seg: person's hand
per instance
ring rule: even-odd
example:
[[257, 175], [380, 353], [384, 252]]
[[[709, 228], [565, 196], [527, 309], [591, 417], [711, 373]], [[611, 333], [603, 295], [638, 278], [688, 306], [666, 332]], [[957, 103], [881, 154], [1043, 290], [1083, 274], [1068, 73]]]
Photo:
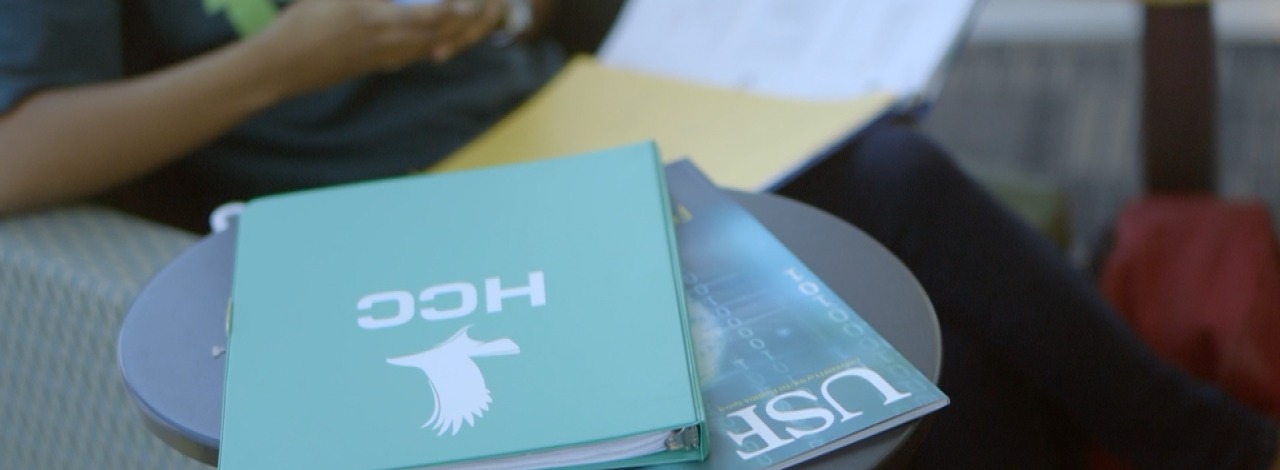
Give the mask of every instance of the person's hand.
[[443, 16], [437, 27], [435, 44], [432, 50], [432, 59], [438, 62], [446, 61], [458, 52], [489, 36], [502, 22], [505, 16], [506, 4], [504, 0], [447, 0], [443, 3], [449, 12]]
[[299, 0], [286, 7], [272, 24], [261, 33], [247, 40], [245, 46], [260, 59], [258, 63], [268, 71], [272, 80], [277, 80], [282, 96], [290, 96], [326, 87], [365, 74], [382, 71], [393, 71], [415, 62], [436, 57], [441, 47], [455, 47], [472, 34], [471, 29], [460, 26], [459, 14], [451, 1], [434, 4], [398, 4], [383, 0]]

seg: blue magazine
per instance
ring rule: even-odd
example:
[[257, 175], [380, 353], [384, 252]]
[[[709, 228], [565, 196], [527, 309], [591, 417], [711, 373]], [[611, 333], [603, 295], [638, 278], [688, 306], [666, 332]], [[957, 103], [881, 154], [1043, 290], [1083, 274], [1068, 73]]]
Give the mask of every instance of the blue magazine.
[[830, 289], [750, 213], [710, 181], [687, 159], [666, 165], [665, 170], [675, 221], [687, 303], [709, 431], [710, 455], [706, 461], [677, 468], [765, 469], [792, 466], [925, 415], [946, 405], [949, 398]]

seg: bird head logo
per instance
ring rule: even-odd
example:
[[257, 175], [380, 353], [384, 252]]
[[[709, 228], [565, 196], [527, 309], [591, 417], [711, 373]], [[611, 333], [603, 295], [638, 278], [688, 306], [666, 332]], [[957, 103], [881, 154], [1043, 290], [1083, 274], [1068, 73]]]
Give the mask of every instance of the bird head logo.
[[483, 376], [473, 358], [481, 357], [519, 354], [519, 346], [509, 338], [502, 338], [491, 341], [478, 341], [468, 336], [469, 326], [465, 326], [441, 344], [427, 350], [409, 355], [386, 358], [387, 362], [394, 365], [417, 368], [426, 374], [432, 392], [434, 403], [432, 415], [422, 427], [431, 427], [441, 436], [448, 430], [453, 436], [457, 434], [464, 423], [474, 427], [476, 418], [481, 417], [492, 401]]

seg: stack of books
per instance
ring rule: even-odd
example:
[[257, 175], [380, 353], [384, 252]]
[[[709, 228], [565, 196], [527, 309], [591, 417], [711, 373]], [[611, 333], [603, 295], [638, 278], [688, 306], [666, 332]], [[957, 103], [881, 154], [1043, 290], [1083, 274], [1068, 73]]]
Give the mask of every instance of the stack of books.
[[801, 462], [938, 409], [947, 398], [816, 277], [742, 207], [735, 204], [687, 160], [662, 167], [655, 144], [646, 142], [589, 153], [468, 171], [409, 176], [267, 197], [249, 202], [238, 221], [219, 465], [228, 469], [285, 468], [395, 469], [428, 467], [463, 468], [627, 467], [674, 464], [729, 468], [772, 468]]

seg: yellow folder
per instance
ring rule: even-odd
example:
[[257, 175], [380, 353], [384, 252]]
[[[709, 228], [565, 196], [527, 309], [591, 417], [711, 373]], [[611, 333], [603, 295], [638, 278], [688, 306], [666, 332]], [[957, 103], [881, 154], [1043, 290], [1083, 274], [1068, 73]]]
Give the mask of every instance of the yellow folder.
[[809, 101], [777, 98], [707, 86], [601, 65], [589, 56], [579, 56], [570, 61], [546, 86], [480, 136], [427, 170], [444, 171], [485, 166], [595, 150], [649, 139], [656, 140], [664, 161], [688, 157], [720, 186], [750, 191], [768, 190], [834, 145], [883, 114], [896, 101], [892, 94], [876, 94], [838, 101]]

